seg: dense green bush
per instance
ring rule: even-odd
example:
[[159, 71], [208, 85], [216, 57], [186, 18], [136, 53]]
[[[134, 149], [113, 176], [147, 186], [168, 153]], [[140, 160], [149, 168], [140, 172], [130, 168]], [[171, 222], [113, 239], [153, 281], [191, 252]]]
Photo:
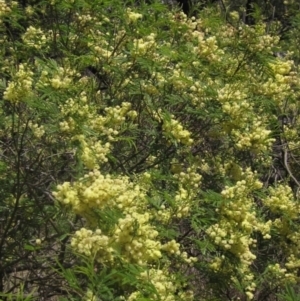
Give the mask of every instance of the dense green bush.
[[13, 1], [0, 1], [1, 41], [1, 163], [0, 290], [6, 298], [57, 300], [275, 300], [277, 295], [283, 298], [297, 298], [298, 270], [300, 266], [299, 191], [299, 88], [297, 32], [292, 30], [284, 40], [280, 41], [278, 22], [266, 23], [258, 20], [254, 26], [243, 25], [237, 12], [231, 12], [225, 19], [219, 5], [208, 7], [192, 18], [159, 2], [150, 4], [133, 2], [80, 0], [53, 0], [23, 5]]

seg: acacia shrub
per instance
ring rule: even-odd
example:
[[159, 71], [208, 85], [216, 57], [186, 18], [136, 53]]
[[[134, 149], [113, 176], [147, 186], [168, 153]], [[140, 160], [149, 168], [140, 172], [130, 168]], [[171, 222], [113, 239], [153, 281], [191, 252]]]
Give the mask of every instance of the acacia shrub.
[[[279, 36], [266, 31], [266, 25], [261, 22], [252, 27], [245, 25], [235, 27], [225, 22], [214, 8], [207, 9], [197, 18], [187, 18], [183, 13], [170, 11], [160, 3], [134, 5], [117, 1], [59, 1], [46, 2], [25, 9], [26, 25], [17, 41], [6, 32], [4, 48], [2, 93], [2, 140], [7, 155], [2, 156], [4, 169], [13, 173], [4, 175], [7, 212], [12, 208], [13, 215], [6, 220], [6, 228], [10, 230], [16, 211], [24, 212], [31, 202], [35, 212], [49, 209], [49, 224], [37, 231], [34, 227], [25, 239], [33, 241], [38, 237], [38, 246], [30, 244], [29, 253], [38, 259], [54, 253], [58, 258], [55, 270], [68, 281], [61, 288], [53, 281], [54, 293], [76, 300], [193, 300], [271, 299], [287, 285], [298, 283], [298, 185], [294, 169], [286, 158], [297, 149], [298, 123], [282, 125], [279, 117], [293, 111], [296, 115], [299, 79], [296, 64], [288, 57], [275, 57], [273, 53], [280, 49]], [[5, 4], [1, 17], [4, 21], [20, 14], [20, 8], [14, 4]], [[274, 158], [274, 146], [284, 153], [282, 175], [272, 175], [273, 170], [278, 171]], [[65, 248], [71, 231], [70, 249], [79, 257], [76, 261]], [[11, 232], [7, 231], [3, 242], [12, 249]], [[62, 249], [48, 250], [54, 239]], [[19, 268], [29, 258], [27, 253], [22, 262], [12, 261]], [[47, 293], [39, 291], [37, 296], [50, 296], [49, 288]], [[9, 272], [4, 267], [3, 282]], [[50, 260], [46, 268], [56, 264]], [[35, 226], [39, 215], [34, 215]], [[16, 68], [10, 68], [12, 59]], [[45, 277], [51, 277], [48, 269]], [[44, 217], [38, 220], [43, 225]]]

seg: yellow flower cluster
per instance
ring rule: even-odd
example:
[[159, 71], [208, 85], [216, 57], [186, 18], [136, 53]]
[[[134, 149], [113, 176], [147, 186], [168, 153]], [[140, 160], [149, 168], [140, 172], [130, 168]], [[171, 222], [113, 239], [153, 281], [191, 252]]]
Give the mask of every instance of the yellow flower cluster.
[[232, 130], [232, 133], [236, 141], [236, 146], [240, 149], [250, 149], [255, 152], [268, 150], [272, 144], [275, 140], [272, 138], [270, 136], [271, 131], [266, 129], [265, 127], [259, 119], [253, 118], [253, 123], [251, 126], [251, 128], [247, 127], [246, 129], [242, 130]]
[[28, 5], [27, 7], [26, 5], [25, 11], [28, 16], [32, 16], [35, 12], [34, 8], [30, 5]]
[[251, 168], [248, 168], [240, 175], [244, 177], [244, 179], [240, 181], [237, 181], [235, 186], [231, 187], [226, 186], [224, 191], [223, 189], [221, 194], [226, 198], [233, 198], [236, 196], [243, 195], [247, 196], [252, 190], [261, 188], [262, 187], [262, 183], [256, 179], [256, 173], [254, 173], [249, 169]]
[[[49, 79], [50, 84], [53, 88], [58, 89], [65, 89], [69, 88], [73, 80], [73, 78], [76, 74], [76, 71], [69, 68], [58, 67], [55, 71], [53, 77]], [[45, 84], [48, 85], [48, 83]]]
[[[6, 16], [5, 15], [10, 13], [11, 12], [11, 8], [7, 5], [5, 0], [0, 0], [0, 19], [2, 16]], [[1, 20], [0, 22], [2, 22], [1, 18], [0, 20]]]
[[178, 182], [178, 190], [177, 190], [171, 207], [167, 208], [163, 205], [158, 213], [161, 219], [165, 221], [165, 222], [174, 215], [179, 218], [186, 217], [189, 213], [195, 197], [198, 193], [198, 189], [197, 189], [200, 185], [202, 177], [196, 170], [196, 166], [189, 166], [184, 173], [183, 168], [175, 159], [173, 162], [171, 169], [174, 174], [173, 176]]
[[187, 216], [190, 210], [191, 200], [190, 196], [187, 190], [180, 186], [175, 196], [175, 208], [172, 209], [174, 210], [173, 214], [175, 213], [178, 218], [181, 218]]
[[292, 254], [288, 257], [287, 263], [285, 265], [288, 269], [293, 270], [297, 273], [297, 269], [299, 269], [300, 267], [300, 261], [299, 257], [295, 257], [295, 256], [296, 255]]
[[234, 21], [236, 22], [240, 20], [240, 15], [238, 11], [233, 11], [229, 13], [230, 18]]
[[73, 115], [77, 114], [80, 116], [88, 117], [88, 111], [89, 113], [87, 102], [87, 97], [85, 92], [82, 92], [78, 98], [79, 99], [75, 99], [75, 100], [71, 98], [66, 101], [63, 105], [60, 105], [60, 109], [62, 114], [65, 116], [69, 115]]
[[22, 39], [25, 44], [36, 49], [41, 49], [47, 42], [47, 37], [45, 33], [39, 28], [36, 28], [32, 26], [29, 26], [24, 34], [23, 33]]
[[[294, 128], [295, 125], [290, 124], [292, 125], [285, 125], [283, 126], [284, 130], [284, 136], [289, 142], [289, 147], [291, 141], [297, 144], [295, 146], [297, 146], [298, 139], [299, 135], [298, 128]], [[294, 148], [293, 146], [292, 148]]]
[[284, 106], [286, 98], [291, 92], [291, 82], [298, 82], [294, 75], [294, 71], [291, 71], [294, 65], [294, 61], [283, 61], [278, 59], [275, 63], [268, 64], [274, 73], [274, 77], [269, 77], [267, 81], [264, 82], [257, 86], [257, 91], [265, 96], [272, 97], [276, 104]]
[[165, 205], [161, 205], [157, 212], [155, 209], [157, 216], [157, 220], [162, 223], [167, 225], [168, 224], [169, 224], [171, 220], [174, 216], [172, 211], [170, 207], [168, 208], [167, 209]]
[[[252, 300], [254, 297], [254, 292], [256, 288], [256, 284], [254, 280], [254, 275], [250, 272], [249, 272], [248, 268], [244, 267], [243, 267], [239, 269], [239, 274], [242, 275], [243, 275], [243, 285], [245, 288], [245, 292], [246, 300]], [[235, 276], [234, 276], [230, 278], [237, 286], [241, 284], [239, 279]]]
[[88, 289], [85, 294], [84, 299], [84, 301], [97, 301], [99, 300], [95, 295], [90, 289]]
[[184, 262], [191, 266], [198, 261], [198, 258], [197, 257], [189, 256], [188, 256], [187, 252], [181, 252], [180, 257]]
[[89, 216], [88, 212], [94, 208], [101, 209], [116, 207], [123, 210], [126, 213], [135, 212], [136, 208], [141, 208], [145, 205], [144, 194], [140, 187], [130, 182], [128, 177], [124, 176], [112, 177], [109, 175], [102, 175], [99, 170], [95, 170], [71, 185], [71, 183], [67, 182], [57, 186], [57, 191], [52, 193], [62, 203], [71, 205], [74, 211], [80, 214]]
[[40, 244], [41, 246], [42, 240], [38, 238], [35, 240], [35, 244], [39, 246]]
[[[288, 125], [284, 125], [284, 137], [286, 140], [288, 144], [288, 147], [289, 151], [293, 153], [293, 156], [297, 156], [299, 154], [300, 144], [299, 136], [300, 128], [300, 120], [297, 119], [293, 124]], [[296, 117], [297, 113], [295, 113], [295, 115]]]
[[80, 154], [79, 154], [82, 161], [85, 166], [86, 167], [91, 170], [98, 168], [100, 163], [107, 162], [107, 155], [110, 151], [111, 146], [109, 142], [103, 143], [102, 144], [101, 140], [93, 139], [87, 139], [86, 136], [82, 135], [76, 135], [71, 139], [80, 143]]
[[[73, 133], [72, 141], [79, 142], [79, 155], [86, 167], [91, 170], [99, 167], [99, 163], [107, 162], [107, 155], [111, 149], [111, 144], [108, 142], [103, 142], [99, 135], [104, 138], [104, 140], [114, 141], [119, 133], [118, 130], [126, 120], [135, 118], [137, 114], [134, 110], [131, 110], [131, 104], [127, 102], [123, 102], [121, 106], [109, 107], [105, 108], [105, 116], [95, 113], [95, 108], [91, 105], [88, 104], [88, 99], [86, 93], [82, 92], [79, 96], [66, 100], [64, 104], [60, 105], [60, 109], [63, 119], [59, 124], [61, 131], [67, 133]], [[85, 129], [90, 129], [93, 134], [89, 134]]]
[[191, 166], [186, 169], [186, 172], [181, 171], [181, 169], [180, 168], [179, 173], [175, 173], [174, 176], [174, 178], [178, 179], [180, 181], [181, 185], [185, 187], [189, 187], [193, 190], [197, 189], [199, 187], [202, 177], [198, 172], [197, 174], [196, 168], [195, 166]]
[[119, 247], [121, 247], [123, 258], [128, 261], [137, 263], [140, 265], [144, 265], [149, 262], [158, 260], [162, 256], [161, 251], [161, 246], [160, 241], [156, 240], [158, 233], [153, 226], [149, 222], [151, 216], [147, 213], [141, 214], [135, 212], [126, 215], [125, 218], [120, 219], [118, 223], [114, 232], [113, 240]]
[[14, 80], [9, 82], [7, 87], [5, 91], [4, 92], [4, 99], [13, 102], [18, 102], [24, 100], [29, 96], [32, 95], [32, 91], [33, 79], [32, 80], [33, 73], [25, 64], [21, 64], [18, 66], [18, 70], [15, 75]]
[[72, 184], [67, 182], [57, 187], [57, 191], [53, 193], [56, 199], [64, 203], [72, 206], [75, 212], [84, 216], [91, 225], [97, 225], [97, 221], [91, 215], [94, 209], [100, 210], [116, 208], [124, 213], [124, 217], [120, 218], [112, 228], [109, 235], [104, 235], [99, 228], [95, 232], [83, 228], [75, 233], [71, 243], [72, 247], [80, 253], [93, 257], [99, 262], [106, 263], [113, 262], [115, 257], [121, 255], [123, 260], [145, 266], [150, 263], [159, 260], [162, 256], [162, 251], [171, 254], [179, 256], [185, 263], [191, 264], [198, 259], [189, 257], [186, 252], [180, 252], [180, 244], [173, 240], [162, 245], [158, 238], [158, 232], [150, 222], [156, 216], [145, 211], [147, 204], [144, 192], [141, 187], [130, 182], [128, 177], [122, 176], [113, 178], [109, 175], [104, 176], [98, 170], [90, 173], [78, 181]]
[[[150, 298], [154, 301], [156, 300], [173, 301], [177, 300], [176, 295], [176, 285], [174, 285], [172, 277], [167, 270], [151, 269], [147, 271], [140, 274], [140, 282], [146, 282], [153, 285], [156, 291], [152, 293]], [[142, 300], [143, 296], [141, 292], [133, 292], [126, 301], [135, 301]], [[193, 300], [194, 295], [190, 292], [182, 292], [180, 297], [184, 300], [188, 301]]]
[[[67, 133], [73, 133], [72, 141], [80, 142], [78, 151], [84, 165], [91, 170], [99, 167], [100, 163], [107, 162], [107, 155], [111, 149], [111, 144], [108, 142], [104, 142], [96, 136], [98, 135], [103, 136], [104, 140], [114, 141], [116, 136], [119, 134], [118, 128], [127, 120], [125, 118], [134, 119], [137, 113], [133, 110], [131, 110], [131, 104], [127, 102], [123, 102], [121, 106], [109, 107], [105, 108], [105, 116], [95, 113], [95, 108], [91, 105], [88, 104], [88, 98], [85, 92], [81, 92], [79, 96], [66, 100], [65, 103], [59, 106], [63, 120], [59, 124], [61, 131]], [[90, 129], [93, 134], [89, 135], [85, 129]], [[48, 72], [44, 72], [45, 75], [49, 73]]]
[[78, 21], [80, 25], [87, 26], [87, 23], [92, 22], [96, 22], [97, 20], [97, 18], [93, 17], [88, 13], [85, 14], [84, 12], [80, 13], [76, 13], [76, 16]]
[[[223, 53], [224, 53], [223, 50], [219, 49], [217, 44], [217, 40], [215, 36], [211, 36], [205, 39], [204, 40], [204, 35], [201, 33], [197, 34], [198, 44], [194, 49], [194, 53], [198, 54], [201, 57], [206, 57], [208, 60], [213, 61], [220, 61]], [[197, 31], [194, 33], [194, 37], [196, 35]]]
[[127, 8], [126, 13], [127, 13], [127, 17], [130, 23], [135, 23], [137, 20], [142, 18], [143, 17], [142, 14], [134, 12], [129, 8]]
[[93, 117], [91, 113], [90, 112], [90, 108], [88, 104], [87, 103], [87, 97], [85, 92], [82, 92], [79, 96], [79, 97], [74, 98], [70, 98], [63, 104], [59, 106], [61, 114], [64, 119], [64, 120], [59, 123], [60, 128], [62, 132], [72, 133], [76, 134], [76, 131], [78, 131], [78, 127], [77, 125], [80, 120], [86, 122]]
[[285, 264], [286, 269], [282, 268], [275, 264], [274, 272], [280, 280], [280, 284], [284, 284], [286, 282], [291, 283], [295, 283], [299, 280], [298, 274], [298, 270], [300, 266], [300, 232], [297, 223], [292, 222], [298, 219], [300, 210], [298, 202], [294, 198], [291, 188], [285, 184], [280, 184], [274, 187], [269, 187], [269, 196], [262, 200], [265, 206], [269, 208], [271, 212], [281, 215], [273, 221], [274, 230], [275, 228], [281, 237], [279, 240], [281, 248], [284, 252], [287, 258]]
[[209, 266], [213, 271], [217, 272], [221, 269], [223, 262], [225, 258], [225, 256], [223, 255], [220, 257], [216, 257], [212, 258], [212, 259], [209, 264]]
[[98, 262], [105, 263], [112, 262], [114, 259], [113, 254], [114, 250], [110, 245], [109, 237], [103, 235], [100, 229], [98, 229], [94, 232], [90, 230], [83, 228], [79, 229], [81, 230], [76, 231], [71, 241], [71, 246], [78, 252], [87, 256], [95, 257]]
[[105, 108], [106, 116], [94, 116], [94, 118], [90, 118], [90, 128], [99, 133], [107, 135], [107, 137], [110, 141], [114, 141], [116, 136], [119, 134], [118, 128], [126, 121], [126, 117], [132, 119], [134, 119], [137, 115], [136, 111], [131, 110], [131, 104], [127, 102], [122, 102], [121, 106], [109, 107]]
[[262, 118], [253, 115], [253, 108], [248, 99], [247, 98], [247, 94], [248, 90], [247, 87], [235, 87], [228, 84], [218, 90], [218, 101], [221, 103], [223, 112], [230, 116], [230, 120], [225, 122], [223, 127], [226, 134], [230, 134], [234, 140], [238, 149], [250, 149], [255, 152], [265, 151], [270, 148], [270, 147], [275, 140], [269, 137], [271, 131], [267, 130]]
[[231, 179], [235, 181], [241, 180], [242, 176], [242, 169], [239, 164], [235, 163], [237, 162], [230, 161], [229, 162], [225, 164], [225, 169], [226, 173], [229, 177]]
[[176, 67], [173, 66], [170, 68], [171, 70], [169, 78], [167, 78], [167, 80], [168, 84], [172, 84], [175, 90], [179, 92], [180, 92], [186, 89], [189, 89], [193, 82], [193, 81], [192, 77], [184, 75], [183, 68], [182, 69], [181, 63], [179, 63], [174, 66]]
[[225, 86], [218, 90], [218, 99], [222, 105], [222, 109], [224, 113], [228, 114], [233, 120], [237, 120], [240, 123], [246, 122], [249, 117], [245, 113], [252, 109], [251, 105], [247, 99], [247, 88], [243, 89], [242, 87], [234, 87], [228, 84], [225, 85]]
[[[270, 223], [268, 224], [260, 223], [257, 219], [254, 209], [254, 201], [251, 192], [261, 188], [262, 187], [262, 183], [256, 179], [255, 173], [252, 173], [250, 169], [246, 169], [241, 175], [242, 180], [236, 182], [235, 186], [229, 187], [227, 185], [221, 194], [225, 200], [222, 206], [218, 210], [220, 217], [218, 222], [207, 229], [207, 233], [214, 242], [217, 245], [235, 255], [240, 261], [240, 265], [239, 269], [243, 271], [244, 279], [243, 279], [248, 295], [248, 299], [252, 298], [254, 288], [252, 284], [246, 284], [250, 282], [246, 276], [251, 274], [250, 271], [250, 267], [256, 257], [251, 251], [251, 246], [256, 246], [256, 240], [251, 237], [254, 231], [259, 231], [266, 235], [270, 228]], [[211, 266], [214, 270], [218, 270], [222, 268], [222, 258], [217, 258], [212, 262]]]
[[[96, 54], [101, 57], [105, 59], [106, 59], [110, 58], [113, 54], [113, 49], [110, 50], [111, 47], [109, 47], [107, 41], [104, 39], [99, 39], [98, 44], [99, 45], [94, 45], [93, 48]], [[101, 35], [100, 36], [101, 38]]]
[[135, 39], [133, 41], [133, 47], [131, 51], [131, 55], [134, 56], [138, 55], [140, 56], [145, 54], [150, 51], [153, 51], [156, 47], [156, 43], [155, 39], [156, 35], [153, 33], [150, 34], [150, 35], [143, 37], [145, 38]]
[[294, 62], [292, 61], [281, 61], [277, 60], [276, 63], [270, 63], [269, 65], [272, 69], [275, 74], [284, 75], [288, 75], [290, 72], [294, 64]]
[[266, 271], [272, 274], [272, 275], [275, 279], [279, 279], [286, 278], [286, 274], [287, 270], [285, 268], [281, 268], [279, 264], [277, 263], [275, 264], [270, 264], [266, 269]]
[[116, 125], [119, 125], [125, 121], [125, 117], [127, 114], [132, 115], [134, 115], [133, 111], [136, 115], [136, 112], [131, 110], [131, 103], [127, 102], [122, 102], [121, 106], [118, 106], [105, 108], [107, 119], [106, 123], [112, 123]]
[[176, 240], [172, 240], [168, 242], [162, 246], [162, 250], [166, 251], [172, 254], [180, 255], [180, 244], [175, 241]]
[[31, 120], [28, 124], [29, 128], [32, 130], [33, 134], [36, 138], [41, 138], [44, 134], [45, 133], [44, 126], [42, 125], [39, 126], [37, 123], [32, 123]]
[[65, 117], [67, 118], [63, 121], [59, 122], [60, 130], [63, 132], [69, 133], [75, 131], [76, 127], [76, 123], [74, 119], [71, 117]]
[[166, 137], [170, 137], [174, 139], [179, 143], [185, 144], [186, 145], [190, 145], [193, 143], [193, 139], [190, 137], [191, 135], [189, 131], [184, 129], [180, 122], [175, 119], [171, 118], [170, 120], [166, 119], [164, 120], [163, 125], [163, 130]]
[[[159, 91], [154, 84], [150, 83], [146, 83], [145, 81], [141, 81], [141, 87], [147, 94], [152, 95], [158, 95], [159, 93]], [[161, 79], [160, 82], [161, 85], [163, 83], [163, 79]]]
[[249, 248], [252, 245], [256, 243], [256, 240], [249, 237], [249, 231], [251, 234], [252, 230], [249, 225], [245, 225], [248, 226], [245, 232], [243, 228], [241, 228], [234, 231], [233, 224], [238, 227], [240, 224], [232, 222], [223, 220], [220, 224], [215, 224], [208, 229], [207, 228], [207, 233], [211, 238], [215, 244], [220, 246], [226, 250], [228, 250], [239, 258], [243, 264], [248, 264], [256, 258], [254, 254], [252, 254]]
[[[236, 102], [231, 103], [229, 102], [228, 101], [222, 104], [222, 108], [224, 113], [228, 114], [232, 119], [236, 119], [240, 121], [241, 122], [247, 118], [243, 113], [248, 109], [249, 109], [251, 105], [245, 100]], [[239, 93], [234, 93], [237, 94]]]
[[249, 49], [254, 52], [267, 51], [271, 52], [273, 47], [277, 45], [279, 41], [279, 36], [266, 34], [267, 30], [266, 28], [267, 24], [263, 23], [259, 23], [254, 26], [255, 27], [249, 26], [243, 26], [239, 28], [240, 32], [240, 36], [242, 40], [246, 41], [250, 40], [254, 42], [248, 44]]
[[[298, 268], [300, 264], [300, 231], [295, 231], [289, 227], [285, 229], [288, 230], [288, 234], [283, 237], [287, 237], [290, 243], [285, 244], [286, 249], [286, 253], [289, 254], [285, 265], [289, 271], [290, 273], [288, 274], [293, 274], [295, 278], [299, 277], [298, 272]], [[284, 225], [289, 223], [288, 218], [285, 223], [282, 223], [284, 227]]]
[[291, 219], [295, 219], [299, 217], [300, 209], [298, 202], [295, 201], [293, 195], [292, 189], [288, 185], [280, 184], [278, 186], [274, 187], [269, 187], [269, 196], [263, 199], [263, 204], [271, 210], [271, 212], [275, 213], [279, 213], [285, 216], [287, 216]]

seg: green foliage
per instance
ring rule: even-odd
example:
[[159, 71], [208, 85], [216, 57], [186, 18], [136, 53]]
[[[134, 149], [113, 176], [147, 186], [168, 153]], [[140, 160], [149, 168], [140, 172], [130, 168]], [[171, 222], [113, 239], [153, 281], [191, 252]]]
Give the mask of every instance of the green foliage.
[[2, 300], [9, 301], [32, 301], [37, 300], [37, 297], [34, 296], [35, 292], [34, 290], [28, 294], [29, 293], [24, 294], [24, 286], [22, 283], [18, 289], [18, 292], [14, 294], [10, 293], [0, 293], [0, 297], [5, 299], [0, 299], [2, 301]]
[[280, 294], [277, 296], [281, 299], [279, 300], [290, 301], [295, 301], [300, 300], [300, 295], [296, 293], [294, 289], [290, 286], [286, 286], [285, 292], [281, 294]]
[[53, 0], [23, 5], [9, 1], [0, 3], [1, 40], [0, 183], [2, 200], [0, 204], [0, 289], [7, 298], [24, 298], [72, 300], [162, 300], [169, 301], [192, 300], [271, 300], [277, 296], [296, 301], [300, 258], [299, 199], [299, 94], [300, 80], [298, 72], [298, 15], [289, 5], [292, 28], [280, 37], [280, 23], [263, 21], [268, 9], [256, 6], [252, 13], [254, 25], [243, 24], [236, 13], [229, 10], [225, 20], [218, 6], [210, 5], [191, 18], [156, 0], [152, 3], [129, 1]]

